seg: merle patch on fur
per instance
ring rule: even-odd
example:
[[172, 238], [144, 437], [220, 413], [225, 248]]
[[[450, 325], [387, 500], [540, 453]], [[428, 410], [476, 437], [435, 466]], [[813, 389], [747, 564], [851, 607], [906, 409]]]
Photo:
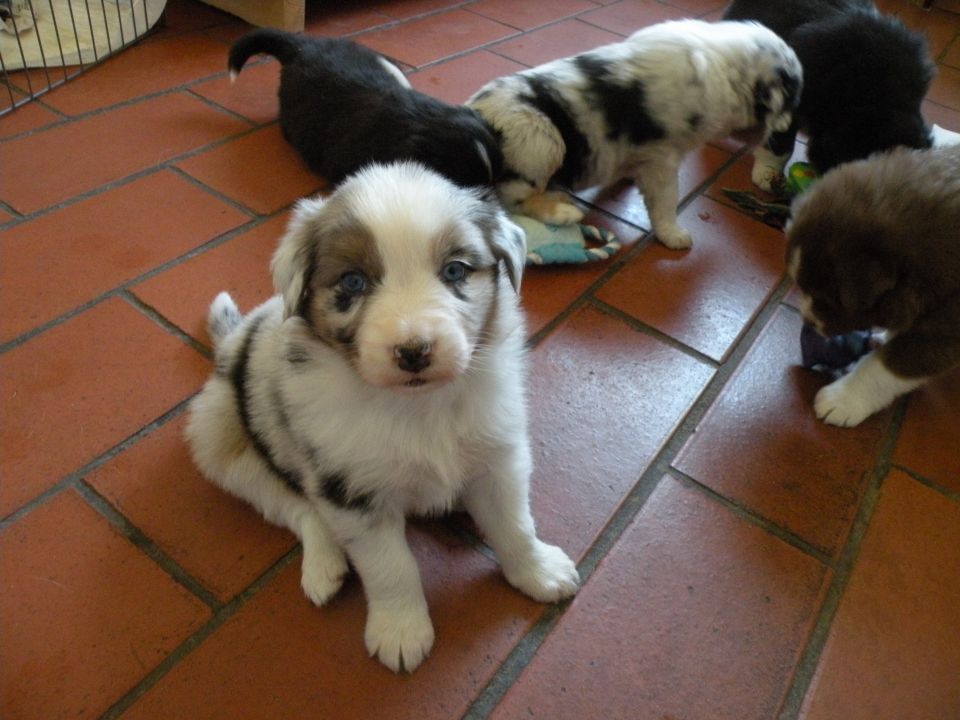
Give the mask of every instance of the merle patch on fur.
[[238, 353], [237, 358], [231, 372], [231, 380], [234, 390], [240, 419], [243, 427], [253, 446], [269, 469], [290, 489], [299, 495], [303, 495], [303, 483], [297, 471], [279, 466], [266, 439], [254, 426], [249, 407], [248, 384], [248, 366], [251, 352], [263, 318], [257, 318], [252, 321]]
[[525, 77], [531, 93], [522, 99], [545, 114], [556, 127], [566, 146], [566, 153], [562, 165], [552, 179], [563, 185], [573, 185], [586, 173], [586, 163], [592, 152], [587, 138], [580, 130], [571, 115], [569, 109], [555, 88], [549, 83], [537, 77]]
[[608, 129], [606, 135], [608, 140], [616, 140], [625, 136], [636, 145], [665, 137], [664, 129], [650, 117], [645, 110], [646, 104], [643, 84], [638, 79], [625, 84], [613, 77], [611, 64], [589, 54], [576, 56], [574, 62], [590, 83], [588, 91], [595, 104], [601, 108]]
[[324, 498], [341, 509], [346, 509], [358, 511], [364, 511], [370, 509], [372, 502], [372, 497], [366, 493], [350, 494], [346, 476], [341, 473], [333, 473], [324, 477], [320, 484], [320, 489]]

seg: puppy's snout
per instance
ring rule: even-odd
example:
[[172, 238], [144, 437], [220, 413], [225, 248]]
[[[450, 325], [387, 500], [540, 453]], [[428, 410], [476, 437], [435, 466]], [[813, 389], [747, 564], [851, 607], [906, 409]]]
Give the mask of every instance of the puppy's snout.
[[431, 365], [431, 353], [432, 347], [430, 342], [420, 339], [416, 339], [405, 343], [394, 346], [394, 356], [399, 368], [407, 372], [417, 374]]

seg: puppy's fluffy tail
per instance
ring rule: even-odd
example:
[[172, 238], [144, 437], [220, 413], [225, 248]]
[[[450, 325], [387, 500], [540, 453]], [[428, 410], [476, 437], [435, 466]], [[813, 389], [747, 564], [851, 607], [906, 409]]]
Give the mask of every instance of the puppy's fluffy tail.
[[236, 41], [230, 49], [228, 60], [228, 68], [230, 72], [231, 82], [235, 79], [248, 59], [253, 55], [261, 53], [273, 56], [283, 64], [287, 64], [295, 58], [299, 50], [300, 40], [298, 35], [288, 32], [273, 28], [259, 28], [248, 33]]
[[215, 346], [219, 345], [225, 337], [241, 323], [243, 318], [237, 306], [230, 295], [226, 292], [221, 292], [216, 297], [210, 307], [208, 315], [208, 332]]

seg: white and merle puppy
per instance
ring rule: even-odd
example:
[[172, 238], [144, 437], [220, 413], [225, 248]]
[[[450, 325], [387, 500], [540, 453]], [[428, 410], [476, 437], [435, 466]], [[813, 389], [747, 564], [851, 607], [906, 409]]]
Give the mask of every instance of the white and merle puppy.
[[416, 564], [405, 538], [405, 516], [443, 513], [462, 503], [494, 550], [509, 583], [533, 598], [548, 603], [574, 594], [579, 580], [575, 565], [562, 550], [537, 538], [527, 496], [531, 465], [525, 397], [525, 331], [517, 296], [525, 256], [523, 235], [494, 200], [455, 185], [418, 164], [373, 165], [346, 180], [330, 198], [301, 200], [272, 262], [277, 295], [242, 318], [228, 294], [220, 293], [210, 309], [209, 328], [216, 345], [216, 371], [192, 404], [187, 434], [196, 463], [214, 482], [257, 507], [268, 520], [290, 528], [303, 542], [302, 588], [318, 606], [338, 591], [349, 561], [359, 574], [367, 597], [366, 648], [394, 671], [415, 669], [431, 650], [434, 634]]
[[867, 157], [873, 153], [900, 146], [918, 149], [931, 148], [931, 134], [921, 114], [921, 104], [935, 72], [924, 36], [907, 28], [899, 19], [879, 13], [872, 0], [734, 0], [725, 13], [725, 19], [756, 20], [776, 31], [794, 49], [804, 69], [804, 86], [793, 126], [785, 132], [773, 134], [765, 147], [756, 148], [752, 181], [769, 192], [792, 154], [797, 131], [802, 129], [808, 136], [807, 153], [811, 164], [821, 174], [842, 163]]
[[504, 156], [504, 177], [498, 186], [505, 204], [544, 221], [561, 224], [578, 221], [583, 214], [560, 193], [544, 193], [550, 183], [576, 189], [633, 178], [647, 205], [654, 232], [662, 243], [672, 248], [689, 248], [692, 236], [677, 223], [678, 168], [686, 153], [709, 141], [739, 131], [758, 131], [763, 136], [789, 128], [802, 83], [802, 70], [792, 50], [770, 30], [752, 23], [707, 23], [695, 19], [658, 24], [638, 31], [626, 40], [491, 81], [466, 102], [481, 113], [500, 134]]
[[805, 319], [825, 335], [837, 335], [861, 329], [880, 328], [887, 330], [886, 342], [860, 359], [851, 372], [818, 391], [815, 401], [815, 414], [831, 425], [854, 426], [932, 377], [960, 365], [960, 145], [927, 151], [899, 149], [843, 165], [830, 172], [796, 199], [787, 231], [789, 272], [803, 293], [802, 310]]
[[501, 171], [502, 159], [498, 141], [490, 127], [475, 111], [437, 99], [413, 89], [402, 72], [384, 57], [350, 40], [307, 36], [268, 28], [252, 30], [235, 42], [230, 51], [228, 65], [233, 80], [251, 56], [260, 52], [275, 57], [282, 65], [279, 90], [280, 126], [287, 141], [293, 145], [314, 172], [336, 184], [368, 163], [413, 160], [424, 164], [463, 186], [490, 186]]

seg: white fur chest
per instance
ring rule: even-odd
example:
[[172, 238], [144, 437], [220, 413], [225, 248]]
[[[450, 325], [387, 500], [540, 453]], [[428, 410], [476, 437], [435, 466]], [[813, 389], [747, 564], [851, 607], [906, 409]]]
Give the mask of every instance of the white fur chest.
[[485, 458], [499, 447], [511, 443], [511, 432], [525, 431], [525, 410], [521, 382], [522, 368], [519, 360], [498, 363], [499, 374], [487, 370], [471, 372], [454, 382], [430, 392], [406, 395], [373, 387], [360, 380], [346, 364], [335, 360], [316, 369], [287, 378], [284, 386], [293, 425], [300, 429], [313, 454], [313, 462], [320, 464], [324, 472], [345, 473], [353, 491], [374, 495], [385, 504], [415, 515], [448, 511], [454, 506], [465, 484], [485, 469]]

